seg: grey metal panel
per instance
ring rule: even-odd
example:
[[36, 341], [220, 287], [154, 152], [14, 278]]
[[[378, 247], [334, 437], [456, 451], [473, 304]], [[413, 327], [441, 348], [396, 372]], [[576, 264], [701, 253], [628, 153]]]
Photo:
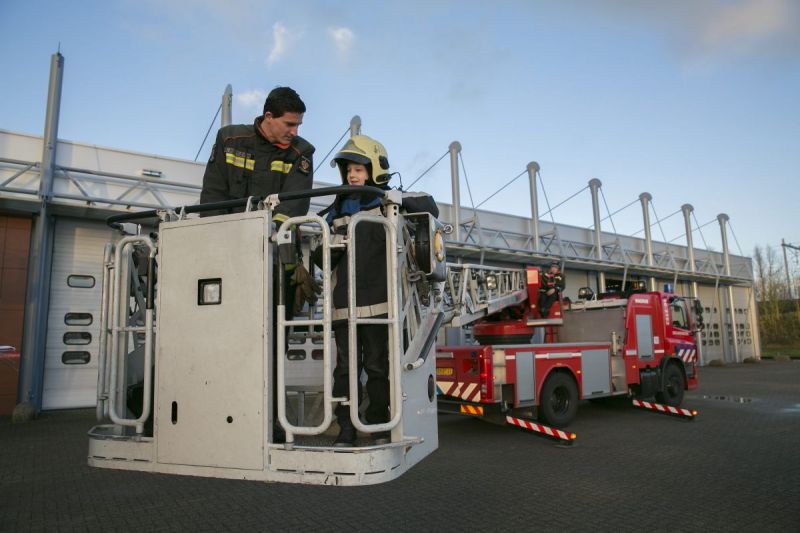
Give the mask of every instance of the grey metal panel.
[[[266, 267], [264, 257], [265, 227], [269, 227], [265, 211], [214, 217], [162, 224], [160, 233], [157, 355], [156, 430], [159, 436], [156, 453], [159, 462], [252, 469], [263, 469], [263, 454], [266, 387], [272, 386], [265, 379], [267, 317], [265, 302], [270, 287], [265, 286]], [[198, 305], [198, 280], [221, 278], [221, 303], [217, 305]]]
[[[56, 221], [51, 274], [50, 301], [48, 316], [48, 326], [45, 349], [45, 363], [43, 393], [43, 409], [56, 409], [90, 407], [96, 405], [97, 362], [101, 292], [103, 252], [104, 245], [113, 239], [113, 231], [102, 223], [70, 218], [60, 218]], [[65, 351], [89, 351], [90, 361], [86, 364], [64, 364], [61, 359]], [[87, 326], [65, 325], [66, 313], [88, 313], [92, 315], [92, 324]], [[84, 345], [68, 345], [64, 343], [64, 334], [69, 333], [90, 333], [91, 343]], [[71, 287], [68, 282], [70, 276], [92, 276], [95, 281], [94, 286], [89, 288]]]
[[610, 355], [607, 349], [582, 350], [581, 361], [583, 398], [611, 393], [611, 380]]
[[559, 341], [565, 343], [588, 342], [611, 342], [611, 332], [615, 332], [621, 336], [625, 336], [625, 306], [615, 308], [605, 308], [582, 311], [572, 311], [564, 313], [564, 323], [559, 332]]
[[652, 359], [654, 356], [652, 326], [652, 317], [649, 315], [636, 315], [635, 319], [638, 351], [638, 357], [641, 359]]
[[517, 352], [515, 357], [516, 365], [516, 384], [515, 391], [517, 403], [520, 406], [532, 405], [535, 400], [535, 379], [534, 356], [534, 352]]

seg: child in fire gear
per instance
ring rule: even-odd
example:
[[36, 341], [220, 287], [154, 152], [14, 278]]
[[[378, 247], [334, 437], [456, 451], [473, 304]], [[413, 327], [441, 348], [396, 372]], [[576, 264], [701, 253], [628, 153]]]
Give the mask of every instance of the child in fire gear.
[[560, 270], [560, 265], [556, 261], [550, 264], [548, 271], [542, 274], [542, 283], [540, 288], [539, 307], [540, 313], [542, 318], [547, 318], [551, 307], [559, 298], [564, 289], [565, 285], [564, 277]]
[[[386, 258], [386, 232], [381, 224], [363, 222], [358, 225], [355, 236], [356, 248], [356, 312], [358, 318], [384, 318], [388, 316]], [[369, 401], [365, 415], [367, 424], [388, 423], [390, 399], [388, 327], [382, 324], [357, 325], [357, 364], [359, 377], [364, 370], [367, 377], [366, 388]], [[343, 185], [358, 186], [366, 185], [388, 190], [390, 176], [387, 152], [381, 143], [367, 136], [357, 135], [351, 138], [333, 160], [339, 169]], [[337, 350], [337, 359], [334, 374], [333, 397], [349, 397], [349, 372], [348, 319], [353, 318], [348, 316], [348, 264], [346, 254], [341, 250], [333, 250], [331, 261], [333, 288], [333, 327]], [[373, 195], [353, 193], [338, 195], [330, 206], [321, 212], [331, 227], [333, 243], [340, 242], [345, 238], [351, 217], [361, 212], [385, 217], [381, 199]], [[355, 444], [357, 432], [350, 418], [349, 406], [340, 404], [334, 409], [341, 430], [333, 445], [337, 447], [350, 447]], [[438, 217], [438, 207], [431, 196], [423, 193], [404, 193], [402, 209], [407, 212], [428, 212]], [[390, 433], [385, 431], [372, 434], [375, 444], [387, 444], [390, 440]], [[311, 257], [320, 266], [321, 256], [319, 247]], [[358, 379], [358, 397], [362, 396], [361, 383]]]

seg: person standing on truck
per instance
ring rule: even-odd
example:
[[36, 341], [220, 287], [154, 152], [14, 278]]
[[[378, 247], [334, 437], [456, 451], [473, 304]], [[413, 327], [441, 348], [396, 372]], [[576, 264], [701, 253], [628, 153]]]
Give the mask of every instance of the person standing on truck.
[[[386, 235], [384, 227], [380, 224], [364, 222], [358, 225], [355, 236], [356, 256], [355, 288], [357, 318], [383, 318], [388, 317], [386, 257]], [[367, 424], [388, 423], [390, 399], [388, 327], [382, 324], [357, 325], [357, 364], [359, 377], [363, 370], [367, 376], [366, 388], [369, 402], [365, 415]], [[390, 177], [388, 155], [382, 143], [364, 135], [356, 135], [351, 138], [332, 160], [338, 167], [343, 185], [358, 186], [366, 185], [388, 190]], [[348, 317], [348, 264], [346, 252], [334, 249], [331, 259], [332, 277], [335, 284], [333, 290], [333, 327], [337, 350], [337, 359], [334, 374], [333, 397], [345, 397], [349, 395], [349, 367], [348, 320], [355, 317]], [[334, 243], [342, 241], [346, 236], [351, 217], [358, 213], [385, 216], [380, 198], [373, 195], [356, 193], [337, 195], [333, 203], [322, 212], [331, 228]], [[355, 444], [357, 433], [351, 420], [348, 406], [339, 404], [335, 411], [340, 428], [334, 447], [349, 447]], [[438, 215], [438, 209], [431, 196], [422, 194], [408, 194], [404, 199], [403, 209], [416, 212], [425, 211]], [[390, 432], [373, 433], [375, 444], [387, 444], [390, 439]], [[312, 258], [320, 265], [322, 260], [317, 248]], [[358, 384], [358, 397], [362, 395], [360, 378]]]
[[560, 300], [560, 296], [564, 290], [565, 284], [564, 276], [561, 272], [559, 263], [553, 261], [550, 265], [547, 271], [542, 274], [542, 283], [540, 289], [539, 305], [540, 313], [542, 318], [547, 318], [549, 314], [550, 309], [555, 302]]
[[[206, 167], [200, 199], [200, 204], [251, 197], [260, 199], [272, 194], [313, 189], [313, 160], [314, 146], [298, 135], [298, 130], [303, 121], [306, 106], [296, 91], [289, 87], [276, 87], [267, 95], [261, 115], [255, 118], [253, 124], [228, 125], [219, 130]], [[286, 280], [284, 284], [285, 304], [290, 314], [298, 310], [297, 295], [314, 301], [315, 282], [299, 261], [297, 265], [285, 264]], [[310, 197], [280, 203], [273, 212], [272, 221], [276, 228], [290, 217], [306, 215], [310, 205]], [[274, 423], [273, 442], [284, 442], [285, 433], [278, 423]], [[204, 211], [200, 216], [209, 216], [228, 213], [232, 210]], [[273, 391], [276, 391], [276, 377], [273, 371]], [[273, 309], [277, 310], [277, 298], [274, 298]], [[242, 207], [232, 211], [244, 211]], [[278, 294], [277, 283], [274, 294]]]

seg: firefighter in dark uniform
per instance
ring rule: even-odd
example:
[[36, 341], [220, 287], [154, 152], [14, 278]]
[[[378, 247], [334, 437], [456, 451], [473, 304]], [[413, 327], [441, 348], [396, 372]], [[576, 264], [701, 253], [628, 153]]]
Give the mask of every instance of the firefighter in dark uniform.
[[[305, 104], [294, 90], [288, 87], [276, 87], [267, 96], [261, 116], [257, 117], [252, 125], [228, 125], [219, 130], [205, 171], [200, 199], [200, 204], [250, 197], [262, 198], [277, 193], [312, 189], [314, 146], [297, 134], [306, 110]], [[308, 296], [309, 290], [315, 284], [303, 266], [287, 265], [284, 289], [286, 307], [290, 313], [297, 308], [295, 294]], [[279, 203], [272, 214], [276, 228], [290, 217], [306, 215], [310, 204], [310, 198]], [[281, 442], [286, 438], [283, 429], [275, 422], [273, 433], [273, 442]], [[231, 210], [203, 212], [202, 217], [227, 213]], [[276, 403], [276, 377], [273, 371], [273, 403]], [[275, 311], [278, 298], [274, 298]], [[240, 208], [233, 211], [244, 211]]]
[[[312, 158], [315, 148], [298, 134], [305, 110], [305, 105], [296, 92], [289, 87], [279, 87], [272, 90], [265, 101], [263, 115], [256, 118], [253, 125], [231, 125], [220, 128], [204, 175], [200, 203], [205, 203], [250, 197], [263, 197], [276, 193], [312, 189], [313, 169]], [[290, 217], [306, 215], [310, 204], [309, 198], [281, 203], [275, 210], [272, 220], [278, 225]]]
[[[358, 225], [355, 236], [356, 248], [356, 312], [358, 318], [384, 318], [388, 316], [386, 238], [384, 227], [380, 224], [364, 222]], [[388, 423], [390, 399], [388, 327], [381, 324], [357, 325], [358, 374], [364, 371], [367, 377], [366, 388], [369, 401], [365, 414], [367, 424]], [[382, 144], [367, 136], [357, 135], [351, 138], [333, 160], [338, 167], [344, 185], [359, 186], [367, 185], [389, 190], [390, 173], [387, 153]], [[333, 326], [337, 350], [337, 359], [334, 374], [333, 397], [349, 397], [349, 373], [348, 318], [348, 297], [348, 263], [345, 253], [340, 250], [330, 258], [333, 270]], [[356, 193], [337, 196], [332, 204], [322, 212], [332, 229], [333, 244], [343, 242], [352, 216], [360, 212], [384, 217], [381, 199], [374, 196]], [[333, 445], [338, 447], [354, 446], [357, 434], [349, 413], [349, 406], [339, 404], [335, 411], [341, 431]], [[407, 211], [428, 211], [438, 216], [438, 207], [428, 194], [404, 193], [403, 209]], [[372, 436], [376, 444], [389, 443], [390, 432], [376, 432]], [[315, 253], [314, 262], [321, 263], [319, 255]], [[361, 398], [361, 379], [357, 386]]]
[[550, 264], [548, 271], [542, 274], [542, 283], [540, 287], [539, 307], [542, 318], [547, 318], [551, 307], [555, 302], [559, 300], [565, 286], [564, 276], [561, 272], [559, 263], [554, 262]]

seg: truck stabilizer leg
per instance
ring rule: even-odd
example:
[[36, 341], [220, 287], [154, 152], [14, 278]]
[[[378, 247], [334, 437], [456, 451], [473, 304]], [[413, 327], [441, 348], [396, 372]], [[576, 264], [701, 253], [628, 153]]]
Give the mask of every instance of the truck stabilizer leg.
[[526, 420], [509, 416], [506, 416], [506, 420], [507, 424], [513, 425], [527, 430], [535, 432], [543, 436], [557, 440], [570, 445], [574, 442], [577, 436], [575, 433], [565, 431], [542, 425]]
[[659, 412], [664, 414], [673, 415], [693, 420], [699, 413], [695, 410], [689, 410], [656, 403], [649, 402], [633, 399], [632, 402], [634, 406]]

